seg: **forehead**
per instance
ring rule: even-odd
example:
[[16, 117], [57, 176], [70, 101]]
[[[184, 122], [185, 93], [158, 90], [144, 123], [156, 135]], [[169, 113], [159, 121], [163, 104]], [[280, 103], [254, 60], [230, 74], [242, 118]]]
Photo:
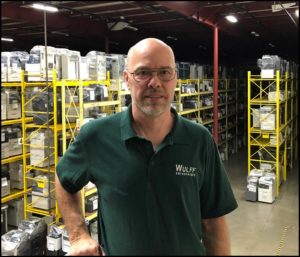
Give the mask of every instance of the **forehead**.
[[136, 46], [132, 49], [128, 56], [128, 67], [130, 68], [147, 67], [152, 68], [169, 67], [173, 67], [175, 64], [174, 56], [173, 53], [170, 48], [164, 45], [156, 44], [147, 44], [149, 45], [143, 44], [145, 45]]

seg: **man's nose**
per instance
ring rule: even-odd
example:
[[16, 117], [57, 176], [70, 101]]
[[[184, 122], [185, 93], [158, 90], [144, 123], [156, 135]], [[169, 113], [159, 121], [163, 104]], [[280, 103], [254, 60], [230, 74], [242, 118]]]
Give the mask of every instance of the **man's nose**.
[[162, 83], [159, 77], [158, 76], [158, 71], [152, 71], [152, 76], [148, 84], [148, 87], [150, 87], [154, 88], [161, 87]]

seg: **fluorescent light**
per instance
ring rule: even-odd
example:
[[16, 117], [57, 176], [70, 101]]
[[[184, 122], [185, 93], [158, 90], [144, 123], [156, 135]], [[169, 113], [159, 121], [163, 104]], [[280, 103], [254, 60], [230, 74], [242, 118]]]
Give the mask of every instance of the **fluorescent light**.
[[251, 34], [257, 37], [261, 35], [260, 34], [254, 31], [252, 31]]
[[51, 6], [37, 3], [33, 4], [32, 7], [36, 9], [43, 10], [51, 12], [56, 12], [59, 10], [55, 7]]
[[299, 10], [298, 8], [295, 12], [295, 14], [298, 18], [299, 16]]
[[15, 41], [11, 38], [3, 38], [2, 36], [1, 41], [6, 41], [11, 42]]
[[268, 44], [268, 45], [273, 48], [275, 47], [275, 45], [271, 43]]
[[225, 17], [227, 20], [233, 23], [237, 22], [238, 21], [236, 17], [232, 15], [229, 15]]

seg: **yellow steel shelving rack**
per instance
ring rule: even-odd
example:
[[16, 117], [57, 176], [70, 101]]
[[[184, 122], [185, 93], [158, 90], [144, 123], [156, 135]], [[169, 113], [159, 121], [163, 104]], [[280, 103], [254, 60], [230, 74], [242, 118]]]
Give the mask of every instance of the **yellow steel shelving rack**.
[[[276, 196], [279, 196], [279, 187], [282, 181], [285, 181], [287, 177], [287, 162], [286, 158], [287, 140], [286, 141], [287, 133], [288, 117], [287, 110], [290, 86], [290, 79], [288, 73], [281, 75], [279, 70], [277, 70], [273, 78], [263, 78], [259, 75], [252, 75], [249, 70], [247, 75], [248, 93], [248, 173], [249, 176], [251, 169], [259, 169], [262, 162], [272, 165], [276, 176]], [[261, 126], [261, 124], [269, 119], [269, 121], [273, 119], [273, 127], [263, 127], [263, 130], [255, 120], [258, 118]], [[263, 106], [271, 107], [270, 112], [262, 116], [256, 111]], [[270, 90], [274, 94], [271, 99], [270, 98]]]
[[[42, 89], [28, 97], [22, 94], [22, 100], [23, 106], [22, 110], [23, 124], [23, 147], [33, 147], [39, 149], [47, 149], [48, 153], [45, 158], [41, 159], [38, 163], [31, 164], [27, 159], [25, 155], [23, 156], [24, 168], [24, 187], [27, 192], [24, 195], [24, 218], [28, 219], [30, 214], [36, 214], [42, 217], [50, 217], [49, 225], [57, 223], [60, 217], [57, 204], [55, 200], [55, 190], [54, 181], [55, 167], [58, 162], [58, 134], [62, 129], [62, 125], [58, 123], [57, 116], [58, 110], [57, 103], [58, 97], [57, 99], [58, 92], [57, 87], [59, 86], [56, 79], [56, 70], [52, 69], [52, 81], [38, 81], [30, 82], [24, 81], [23, 86], [23, 92], [28, 89], [33, 89], [34, 86]], [[49, 95], [49, 90], [52, 90], [53, 96], [53, 111], [46, 110], [48, 112], [34, 111], [30, 110], [29, 106], [31, 105], [33, 100], [41, 94], [47, 92]], [[32, 196], [32, 188], [27, 187], [29, 180], [33, 180], [37, 187], [42, 190], [47, 187], [48, 191], [48, 195], [45, 196], [48, 204], [48, 208], [39, 208], [35, 205], [40, 201], [45, 198], [41, 196], [37, 196], [34, 202], [31, 198]], [[47, 119], [43, 124], [25, 123], [25, 118], [27, 114], [32, 115], [42, 114], [47, 115]], [[44, 131], [47, 135], [48, 145], [41, 145], [31, 144], [31, 139], [37, 135], [37, 133], [41, 132]], [[48, 179], [46, 180], [38, 179], [30, 177], [29, 172], [33, 171], [40, 174], [47, 175]], [[26, 76], [39, 77], [40, 74], [27, 73]], [[53, 135], [53, 142], [50, 142], [50, 130]], [[50, 163], [50, 158], [53, 158], [53, 163]], [[47, 165], [41, 164], [45, 162], [47, 162]], [[48, 107], [51, 102], [47, 102]], [[51, 119], [49, 115], [53, 115]], [[28, 129], [30, 133], [26, 133]]]
[[[117, 90], [110, 90], [110, 75], [108, 71], [106, 80], [92, 81], [89, 80], [85, 81], [81, 80], [71, 81], [61, 81], [57, 83], [61, 86], [62, 92], [62, 145], [63, 153], [67, 150], [68, 146], [72, 143], [78, 134], [80, 128], [83, 124], [84, 118], [84, 109], [94, 107], [102, 107], [105, 112], [109, 115], [121, 111], [121, 92], [119, 79], [117, 82]], [[83, 102], [83, 92], [84, 88], [92, 84], [98, 84], [105, 85], [108, 90], [108, 101], [103, 101]], [[97, 217], [97, 211], [90, 213], [85, 213], [85, 198], [88, 196], [97, 192], [97, 190], [94, 186], [94, 188], [87, 190], [83, 188], [81, 192], [82, 206], [83, 212], [87, 220], [91, 220]], [[66, 102], [66, 93], [70, 94], [69, 95], [70, 102]], [[73, 123], [74, 117], [78, 120], [76, 125]], [[75, 108], [75, 113], [70, 114], [71, 112], [71, 108]], [[78, 101], [74, 101], [74, 97], [76, 94], [78, 97]], [[67, 144], [68, 138], [69, 134], [69, 141]]]
[[[200, 106], [200, 110], [201, 124], [202, 124], [207, 127], [211, 132], [213, 135], [212, 127], [214, 122], [213, 115], [213, 110], [214, 106], [213, 101], [213, 93], [214, 95], [213, 88], [213, 84], [214, 80], [212, 79], [203, 79], [199, 81], [199, 85], [200, 89], [199, 90]], [[210, 85], [210, 90], [206, 90], [206, 85]], [[209, 101], [205, 101], [208, 97]], [[207, 102], [208, 102], [212, 103], [208, 105]], [[209, 129], [210, 125], [211, 129]]]
[[224, 155], [224, 160], [228, 160], [228, 149], [227, 130], [228, 123], [227, 114], [227, 106], [228, 108], [227, 102], [228, 80], [226, 79], [219, 79], [218, 82], [218, 134], [218, 148], [222, 157], [222, 152]]
[[[16, 199], [24, 196], [25, 193], [29, 191], [24, 188], [23, 189], [12, 189], [10, 194], [1, 198], [1, 202], [2, 204], [14, 199]], [[29, 157], [29, 153], [26, 153], [26, 149], [23, 145], [22, 148], [22, 154], [13, 156], [3, 159], [1, 159], [1, 165], [12, 163], [23, 159]], [[6, 120], [1, 120], [1, 127], [4, 126], [14, 125], [19, 124], [27, 123], [32, 121], [32, 118], [28, 117], [24, 117], [20, 116], [22, 117], [18, 119]], [[21, 81], [19, 82], [1, 82], [1, 87], [5, 87], [9, 88], [14, 87], [20, 89], [20, 93], [22, 96], [23, 92], [23, 88], [24, 78], [23, 70], [21, 76]], [[23, 166], [23, 175], [24, 173], [24, 164]], [[22, 128], [22, 135], [23, 133], [23, 126]], [[23, 107], [23, 103], [22, 101], [22, 105]]]
[[227, 128], [226, 132], [227, 148], [228, 156], [237, 152], [237, 146], [238, 136], [237, 138], [238, 119], [237, 110], [238, 106], [237, 104], [238, 92], [237, 88], [238, 84], [238, 80], [236, 79], [227, 79], [226, 102], [226, 117], [227, 121], [226, 122], [227, 126], [225, 127]]
[[[178, 79], [177, 87], [176, 88], [175, 93], [175, 97], [177, 104], [178, 107], [183, 106], [183, 98], [192, 97], [197, 100], [197, 105], [199, 105], [195, 108], [180, 109], [178, 110], [178, 114], [186, 117], [195, 119], [197, 123], [200, 123], [200, 101], [199, 84], [199, 80], [197, 79]], [[192, 93], [183, 93], [182, 90], [182, 85], [184, 84], [196, 84], [197, 86], [197, 91]], [[177, 96], [176, 92], [178, 92]]]

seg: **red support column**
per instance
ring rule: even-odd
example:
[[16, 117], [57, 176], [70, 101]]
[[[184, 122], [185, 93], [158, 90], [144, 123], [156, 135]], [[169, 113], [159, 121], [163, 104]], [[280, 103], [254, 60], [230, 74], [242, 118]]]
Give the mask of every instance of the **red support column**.
[[213, 65], [214, 69], [213, 68], [214, 76], [214, 82], [213, 93], [214, 111], [214, 129], [213, 133], [216, 145], [217, 143], [218, 145], [218, 28], [214, 26], [214, 61]]

